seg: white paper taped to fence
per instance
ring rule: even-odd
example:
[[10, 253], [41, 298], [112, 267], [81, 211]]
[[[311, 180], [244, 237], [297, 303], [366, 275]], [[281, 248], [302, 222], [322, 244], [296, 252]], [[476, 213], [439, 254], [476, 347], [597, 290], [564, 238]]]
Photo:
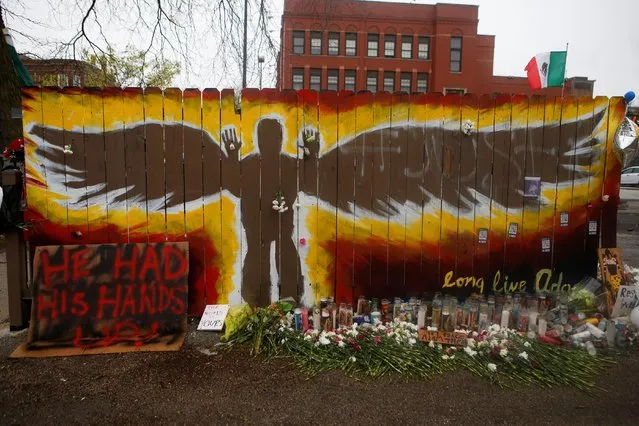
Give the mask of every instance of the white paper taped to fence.
[[198, 326], [197, 330], [220, 331], [222, 330], [225, 320], [229, 310], [230, 305], [226, 304], [222, 304], [220, 305], [207, 305], [202, 316]]

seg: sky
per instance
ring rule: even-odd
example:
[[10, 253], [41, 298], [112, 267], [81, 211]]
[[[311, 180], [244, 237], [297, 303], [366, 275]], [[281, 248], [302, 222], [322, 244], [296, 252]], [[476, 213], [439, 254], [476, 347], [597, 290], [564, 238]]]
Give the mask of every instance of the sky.
[[[524, 68], [531, 57], [538, 53], [555, 50], [564, 50], [569, 42], [566, 76], [585, 76], [595, 80], [595, 95], [621, 95], [629, 90], [639, 91], [639, 0], [464, 0], [446, 0], [445, 3], [479, 4], [479, 33], [496, 35], [494, 65], [494, 75], [525, 76]], [[210, 56], [208, 47], [216, 44], [215, 35], [209, 34], [189, 43], [193, 66], [181, 73], [174, 82], [178, 87], [237, 87], [240, 80], [239, 70], [222, 69], [219, 65], [220, 58]], [[47, 28], [32, 25], [7, 17], [10, 26], [26, 29], [32, 36], [67, 40], [73, 34], [67, 23], [79, 21], [76, 0], [68, 2], [66, 7], [55, 7], [60, 0], [8, 0], [8, 4], [19, 1], [28, 5], [21, 9], [29, 15], [47, 23]], [[127, 35], [118, 29], [119, 22], [111, 19], [102, 29], [122, 50], [127, 44], [142, 45], [146, 36], [143, 30]], [[273, 6], [273, 15], [269, 25], [273, 37], [279, 41], [279, 28], [283, 0], [269, 0]], [[45, 47], [14, 34], [18, 48], [45, 55], [49, 52]], [[274, 84], [275, 57], [267, 57], [264, 72], [264, 85]], [[249, 75], [249, 85], [256, 86], [258, 73], [252, 66]], [[435, 4], [434, 1], [415, 0], [411, 3]], [[77, 0], [80, 5], [88, 4], [90, 0]], [[256, 62], [256, 52], [251, 52], [254, 60], [249, 63]], [[202, 21], [205, 29], [208, 21]]]

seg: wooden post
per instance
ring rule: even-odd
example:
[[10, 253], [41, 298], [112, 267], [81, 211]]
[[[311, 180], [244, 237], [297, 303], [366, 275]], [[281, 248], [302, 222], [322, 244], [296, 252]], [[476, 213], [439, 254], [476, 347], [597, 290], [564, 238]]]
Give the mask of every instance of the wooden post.
[[[10, 329], [21, 329], [27, 326], [26, 311], [23, 302], [23, 296], [26, 292], [26, 253], [24, 237], [22, 229], [15, 229], [6, 233], [7, 286], [8, 286], [8, 297]], [[14, 185], [22, 185], [22, 180], [21, 173], [17, 170], [6, 170], [2, 172], [2, 182], [3, 186]]]

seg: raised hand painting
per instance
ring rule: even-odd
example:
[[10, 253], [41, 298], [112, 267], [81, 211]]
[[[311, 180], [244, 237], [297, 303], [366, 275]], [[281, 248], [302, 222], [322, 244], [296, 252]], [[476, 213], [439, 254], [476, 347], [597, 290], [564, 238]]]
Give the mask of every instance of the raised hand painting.
[[[291, 103], [291, 93], [276, 92], [243, 100], [241, 117], [220, 111], [220, 97], [179, 105], [180, 119], [151, 119], [126, 115], [129, 98], [117, 98], [125, 107], [119, 115], [122, 125], [109, 118], [112, 94], [82, 94], [83, 99], [102, 101], [98, 114], [86, 114], [87, 101], [55, 112], [56, 100], [69, 94], [34, 90], [25, 101], [25, 134], [27, 141], [27, 187], [29, 215], [40, 223], [29, 232], [33, 244], [91, 242], [93, 218], [98, 218], [112, 232], [132, 241], [159, 238], [188, 240], [195, 254], [191, 270], [189, 299], [197, 313], [205, 302], [262, 305], [290, 295], [309, 305], [326, 294], [348, 301], [359, 294], [386, 297], [450, 289], [490, 292], [492, 288], [467, 285], [498, 273], [502, 280], [515, 280], [517, 273], [534, 276], [539, 268], [563, 267], [564, 250], [574, 244], [583, 250], [588, 220], [600, 214], [602, 191], [607, 190], [606, 174], [616, 166], [608, 128], [616, 125], [621, 107], [604, 98], [565, 101], [549, 99], [437, 96], [346, 95], [348, 102], [301, 94]], [[536, 199], [524, 199], [524, 180], [531, 176], [540, 178], [540, 194]], [[549, 236], [554, 240], [550, 257], [541, 253], [540, 240]], [[122, 166], [111, 164], [114, 140], [120, 144]], [[570, 211], [570, 227], [559, 229], [559, 214]], [[289, 209], [282, 212], [272, 209], [274, 199], [284, 200]], [[79, 222], [84, 223], [86, 235], [70, 235]], [[103, 158], [100, 173], [93, 169], [94, 157]], [[507, 233], [509, 223], [518, 224], [515, 238]], [[197, 162], [200, 177], [186, 178]], [[194, 145], [200, 157], [186, 153]], [[487, 230], [487, 239], [476, 238]]]

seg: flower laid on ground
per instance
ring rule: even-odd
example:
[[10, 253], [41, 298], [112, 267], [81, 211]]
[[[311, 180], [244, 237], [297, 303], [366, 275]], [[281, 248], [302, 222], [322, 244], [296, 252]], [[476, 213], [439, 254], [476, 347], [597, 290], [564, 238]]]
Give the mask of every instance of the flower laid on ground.
[[[287, 356], [293, 358], [294, 362], [305, 373], [312, 376], [333, 369], [342, 369], [348, 374], [361, 374], [376, 377], [388, 374], [425, 378], [462, 368], [504, 386], [512, 382], [545, 386], [560, 385], [570, 385], [585, 391], [591, 391], [594, 385], [594, 375], [614, 362], [613, 358], [600, 354], [591, 357], [586, 351], [547, 345], [508, 329], [494, 326], [476, 335], [465, 333], [467, 337], [466, 345], [460, 347], [444, 346], [433, 341], [419, 342], [419, 328], [412, 323], [400, 321], [374, 325], [368, 324], [341, 327], [331, 331], [309, 330], [305, 332], [294, 330], [290, 304], [278, 303], [265, 308], [257, 309], [243, 308], [227, 318], [227, 332], [224, 339], [228, 345], [251, 344], [251, 354], [270, 356]], [[514, 363], [511, 352], [519, 359], [526, 361]]]

